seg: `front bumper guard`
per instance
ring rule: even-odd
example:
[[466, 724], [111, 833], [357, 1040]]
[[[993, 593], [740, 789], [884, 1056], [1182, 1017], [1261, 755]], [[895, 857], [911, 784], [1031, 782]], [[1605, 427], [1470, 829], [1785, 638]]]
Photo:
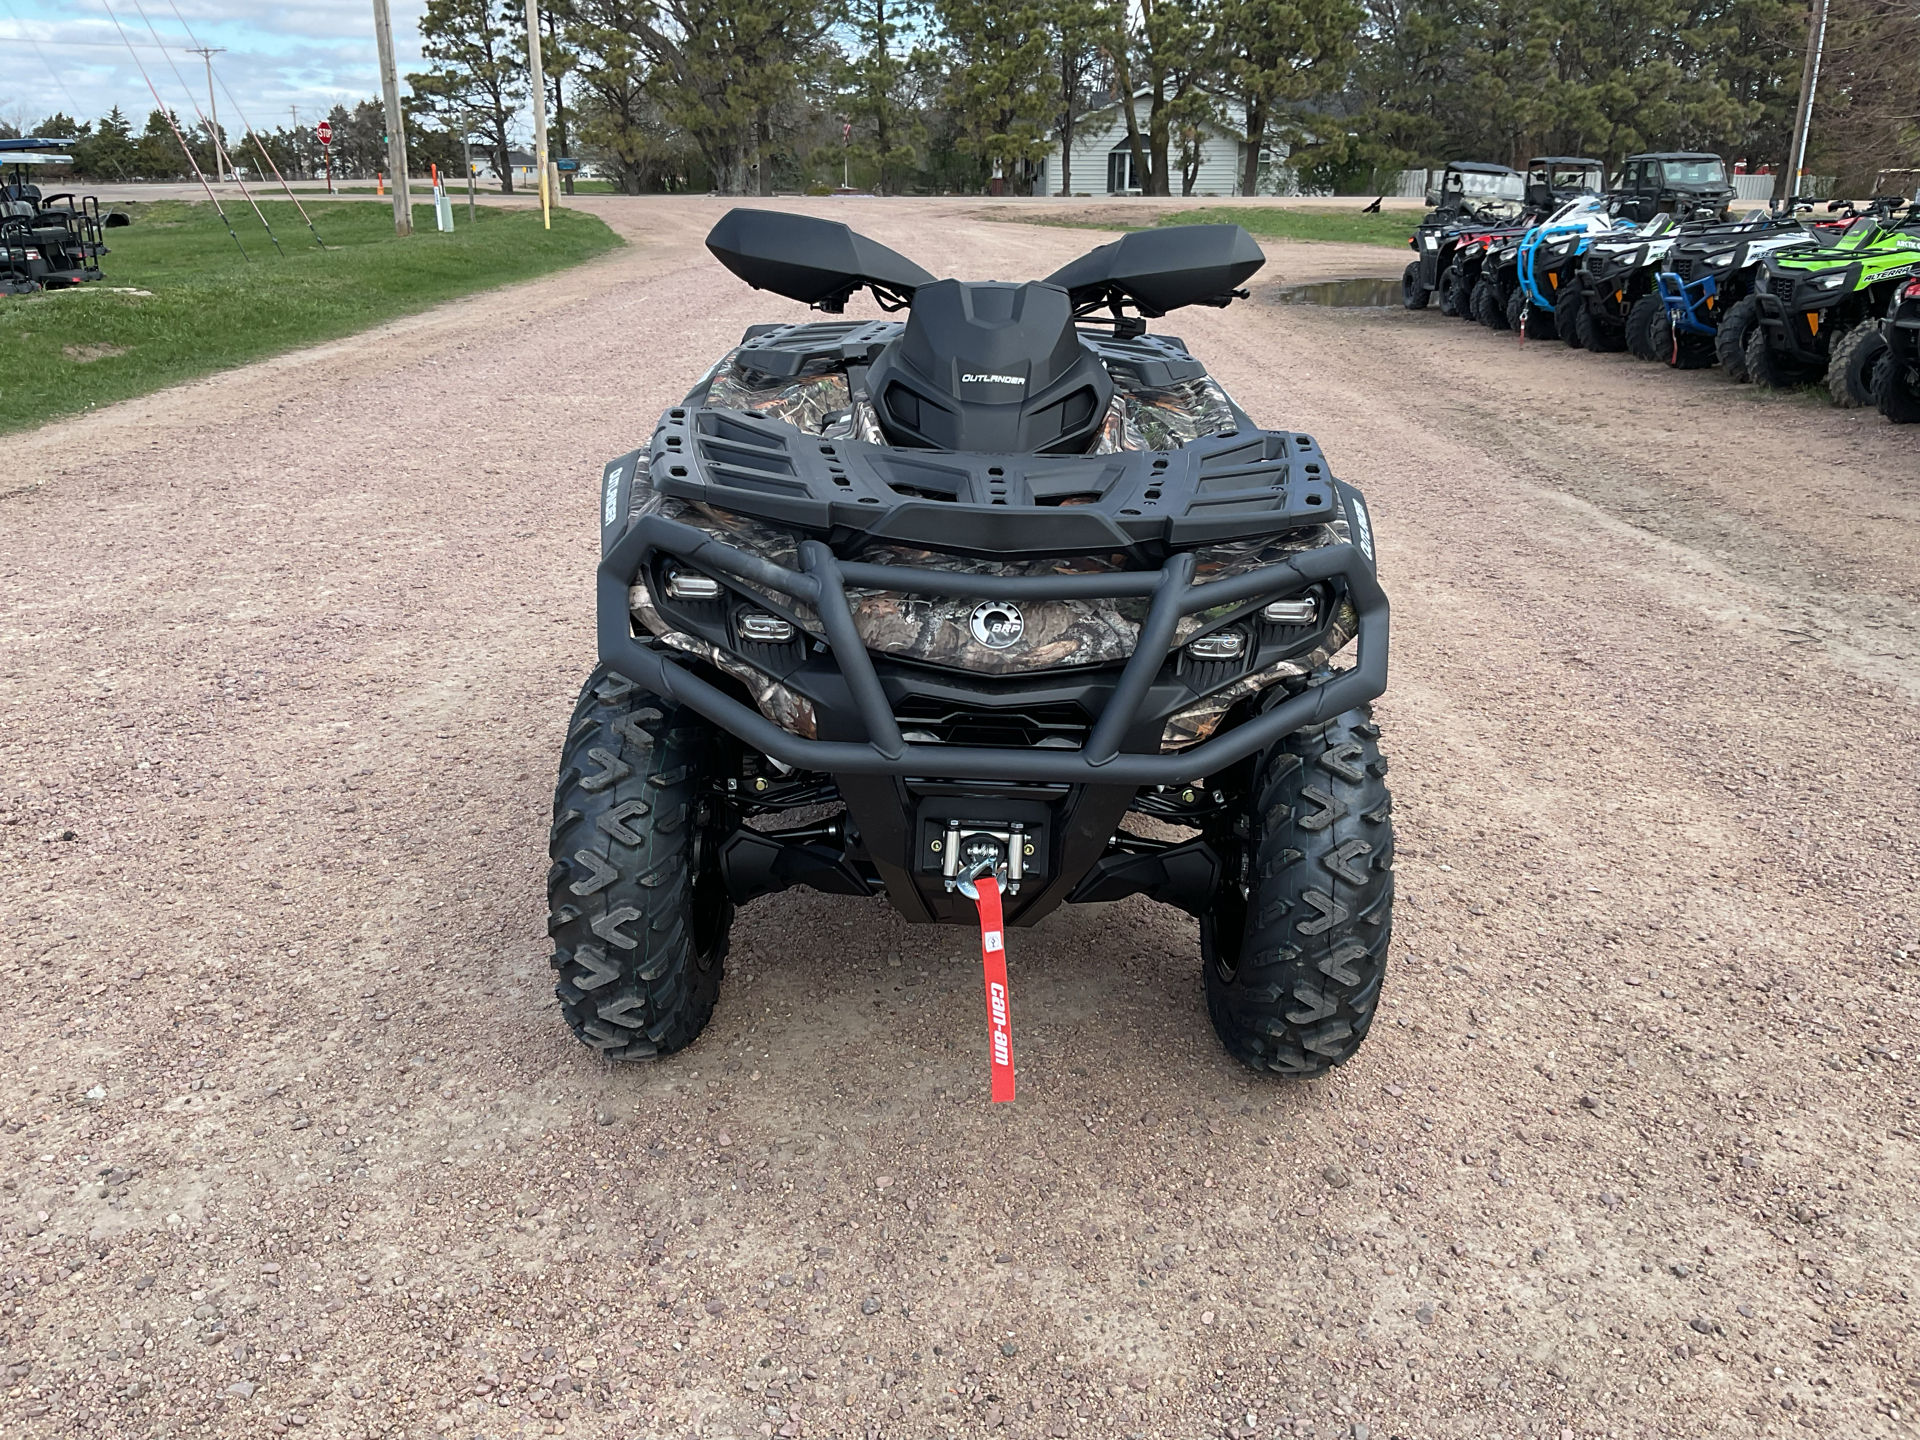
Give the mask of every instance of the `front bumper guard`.
[[[1350, 541], [1301, 552], [1278, 564], [1230, 578], [1194, 583], [1194, 556], [1176, 552], [1160, 570], [1029, 577], [997, 577], [842, 561], [824, 544], [810, 539], [799, 547], [804, 571], [793, 571], [718, 541], [702, 530], [656, 515], [641, 517], [605, 554], [597, 573], [598, 645], [601, 662], [655, 693], [685, 705], [783, 765], [816, 772], [957, 780], [1142, 786], [1184, 784], [1221, 770], [1304, 727], [1324, 722], [1380, 696], [1387, 686], [1389, 604], [1369, 559]], [[847, 585], [946, 597], [1028, 601], [1146, 597], [1151, 601], [1134, 650], [1082, 748], [1075, 750], [995, 748], [913, 744], [905, 742], [845, 597]], [[868, 738], [866, 743], [806, 739], [787, 731], [633, 634], [629, 589], [657, 553], [664, 553], [806, 602], [814, 608]], [[1291, 594], [1315, 582], [1343, 579], [1357, 618], [1356, 663], [1217, 737], [1174, 754], [1121, 752], [1143, 701], [1171, 652], [1179, 619], [1216, 606]], [[1349, 487], [1340, 487], [1359, 535], [1371, 539], [1363, 503]]]
[[1710, 313], [1715, 308], [1706, 303], [1719, 294], [1715, 275], [1704, 274], [1689, 283], [1672, 271], [1660, 271], [1655, 273], [1655, 281], [1673, 327], [1697, 335], [1711, 337], [1717, 333], [1717, 326], [1703, 322], [1698, 316], [1704, 311]]
[[1818, 334], [1824, 323], [1826, 311], [1849, 292], [1842, 290], [1835, 291], [1825, 304], [1810, 307], [1803, 304], [1790, 304], [1771, 291], [1756, 289], [1758, 323], [1766, 329], [1775, 348], [1784, 351], [1797, 363], [1823, 366], [1828, 357], [1819, 349]]

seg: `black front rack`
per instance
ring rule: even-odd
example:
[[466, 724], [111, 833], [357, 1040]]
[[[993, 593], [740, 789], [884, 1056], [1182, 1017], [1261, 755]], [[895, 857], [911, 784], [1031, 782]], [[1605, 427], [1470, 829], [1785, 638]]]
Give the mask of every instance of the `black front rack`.
[[[844, 561], [818, 540], [804, 540], [798, 549], [803, 570], [791, 570], [725, 544], [703, 531], [659, 515], [646, 515], [609, 547], [598, 570], [598, 641], [601, 660], [648, 690], [688, 706], [768, 756], [800, 770], [854, 775], [935, 776], [951, 780], [1124, 785], [1178, 785], [1212, 774], [1303, 727], [1322, 722], [1379, 697], [1386, 687], [1389, 607], [1369, 556], [1351, 541], [1319, 547], [1243, 575], [1195, 583], [1193, 554], [1175, 551], [1158, 570], [1022, 577], [999, 577]], [[913, 744], [905, 741], [845, 596], [848, 585], [951, 598], [1022, 601], [1147, 598], [1151, 601], [1134, 650], [1083, 745], [1075, 750]], [[630, 588], [658, 555], [669, 555], [813, 606], [866, 732], [866, 743], [807, 739], [789, 732], [633, 633]], [[1123, 752], [1120, 747], [1171, 652], [1180, 618], [1220, 606], [1294, 594], [1310, 584], [1342, 580], [1357, 617], [1357, 662], [1214, 738], [1174, 754]], [[1363, 503], [1349, 487], [1340, 486], [1355, 531], [1372, 548]]]

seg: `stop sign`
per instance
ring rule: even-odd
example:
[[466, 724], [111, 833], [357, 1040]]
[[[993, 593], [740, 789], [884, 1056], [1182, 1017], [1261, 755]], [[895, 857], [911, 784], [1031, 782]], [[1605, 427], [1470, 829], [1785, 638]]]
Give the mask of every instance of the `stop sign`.
[[330, 145], [332, 136], [332, 127], [329, 121], [321, 120], [316, 127], [317, 138], [323, 146]]

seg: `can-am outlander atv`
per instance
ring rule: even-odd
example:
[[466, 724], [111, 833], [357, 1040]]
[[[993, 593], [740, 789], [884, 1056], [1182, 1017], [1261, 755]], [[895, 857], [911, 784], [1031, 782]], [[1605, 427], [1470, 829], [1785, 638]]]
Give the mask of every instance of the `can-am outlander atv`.
[[1147, 895], [1197, 917], [1206, 1003], [1226, 1048], [1252, 1067], [1309, 1076], [1351, 1057], [1370, 1027], [1386, 961], [1393, 894], [1391, 805], [1368, 703], [1385, 689], [1389, 621], [1366, 506], [1307, 434], [1259, 428], [1176, 338], [1146, 333], [1145, 321], [1191, 304], [1226, 306], [1264, 259], [1237, 225], [1139, 231], [1023, 285], [942, 279], [837, 222], [741, 208], [714, 227], [708, 248], [747, 283], [838, 316], [862, 288], [905, 321], [850, 318], [754, 326], [659, 423], [649, 446], [604, 467], [597, 667], [571, 716], [556, 794], [548, 893], [559, 1001], [578, 1038], [611, 1058], [665, 1055], [694, 1041], [715, 1008], [734, 907], [796, 885], [847, 897], [883, 896], [912, 923], [974, 924], [964, 887], [990, 875], [1005, 892], [1009, 925], [1029, 926], [1061, 905]]

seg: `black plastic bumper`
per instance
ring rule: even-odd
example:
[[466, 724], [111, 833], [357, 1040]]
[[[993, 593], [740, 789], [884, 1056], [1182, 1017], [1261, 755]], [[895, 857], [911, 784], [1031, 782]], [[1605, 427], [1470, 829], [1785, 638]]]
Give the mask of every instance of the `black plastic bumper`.
[[[655, 515], [644, 516], [607, 550], [597, 573], [598, 644], [601, 660], [645, 688], [688, 706], [774, 760], [796, 768], [836, 774], [1116, 786], [1175, 785], [1210, 775], [1301, 728], [1336, 716], [1378, 697], [1386, 688], [1389, 606], [1369, 559], [1351, 542], [1309, 550], [1245, 575], [1195, 584], [1193, 555], [1175, 552], [1159, 570], [1031, 577], [995, 577], [841, 561], [820, 541], [802, 542], [802, 571], [793, 571], [719, 542], [701, 530]], [[1135, 648], [1081, 749], [1073, 750], [937, 746], [906, 743], [845, 598], [847, 585], [926, 595], [1022, 601], [1149, 597], [1150, 605]], [[657, 553], [666, 553], [802, 601], [814, 607], [867, 736], [865, 743], [803, 739], [781, 727], [633, 634], [629, 589]], [[1314, 582], [1342, 579], [1357, 616], [1356, 665], [1288, 699], [1228, 732], [1175, 754], [1122, 752], [1120, 743], [1133, 729], [1143, 699], [1170, 655], [1179, 618], [1220, 605], [1289, 595]], [[1343, 486], [1357, 529], [1366, 534], [1363, 501]]]
[[1826, 357], [1818, 341], [1818, 331], [1809, 317], [1815, 315], [1823, 317], [1826, 306], [1789, 305], [1771, 292], [1757, 291], [1757, 322], [1767, 331], [1772, 345], [1802, 364], [1824, 364]]

